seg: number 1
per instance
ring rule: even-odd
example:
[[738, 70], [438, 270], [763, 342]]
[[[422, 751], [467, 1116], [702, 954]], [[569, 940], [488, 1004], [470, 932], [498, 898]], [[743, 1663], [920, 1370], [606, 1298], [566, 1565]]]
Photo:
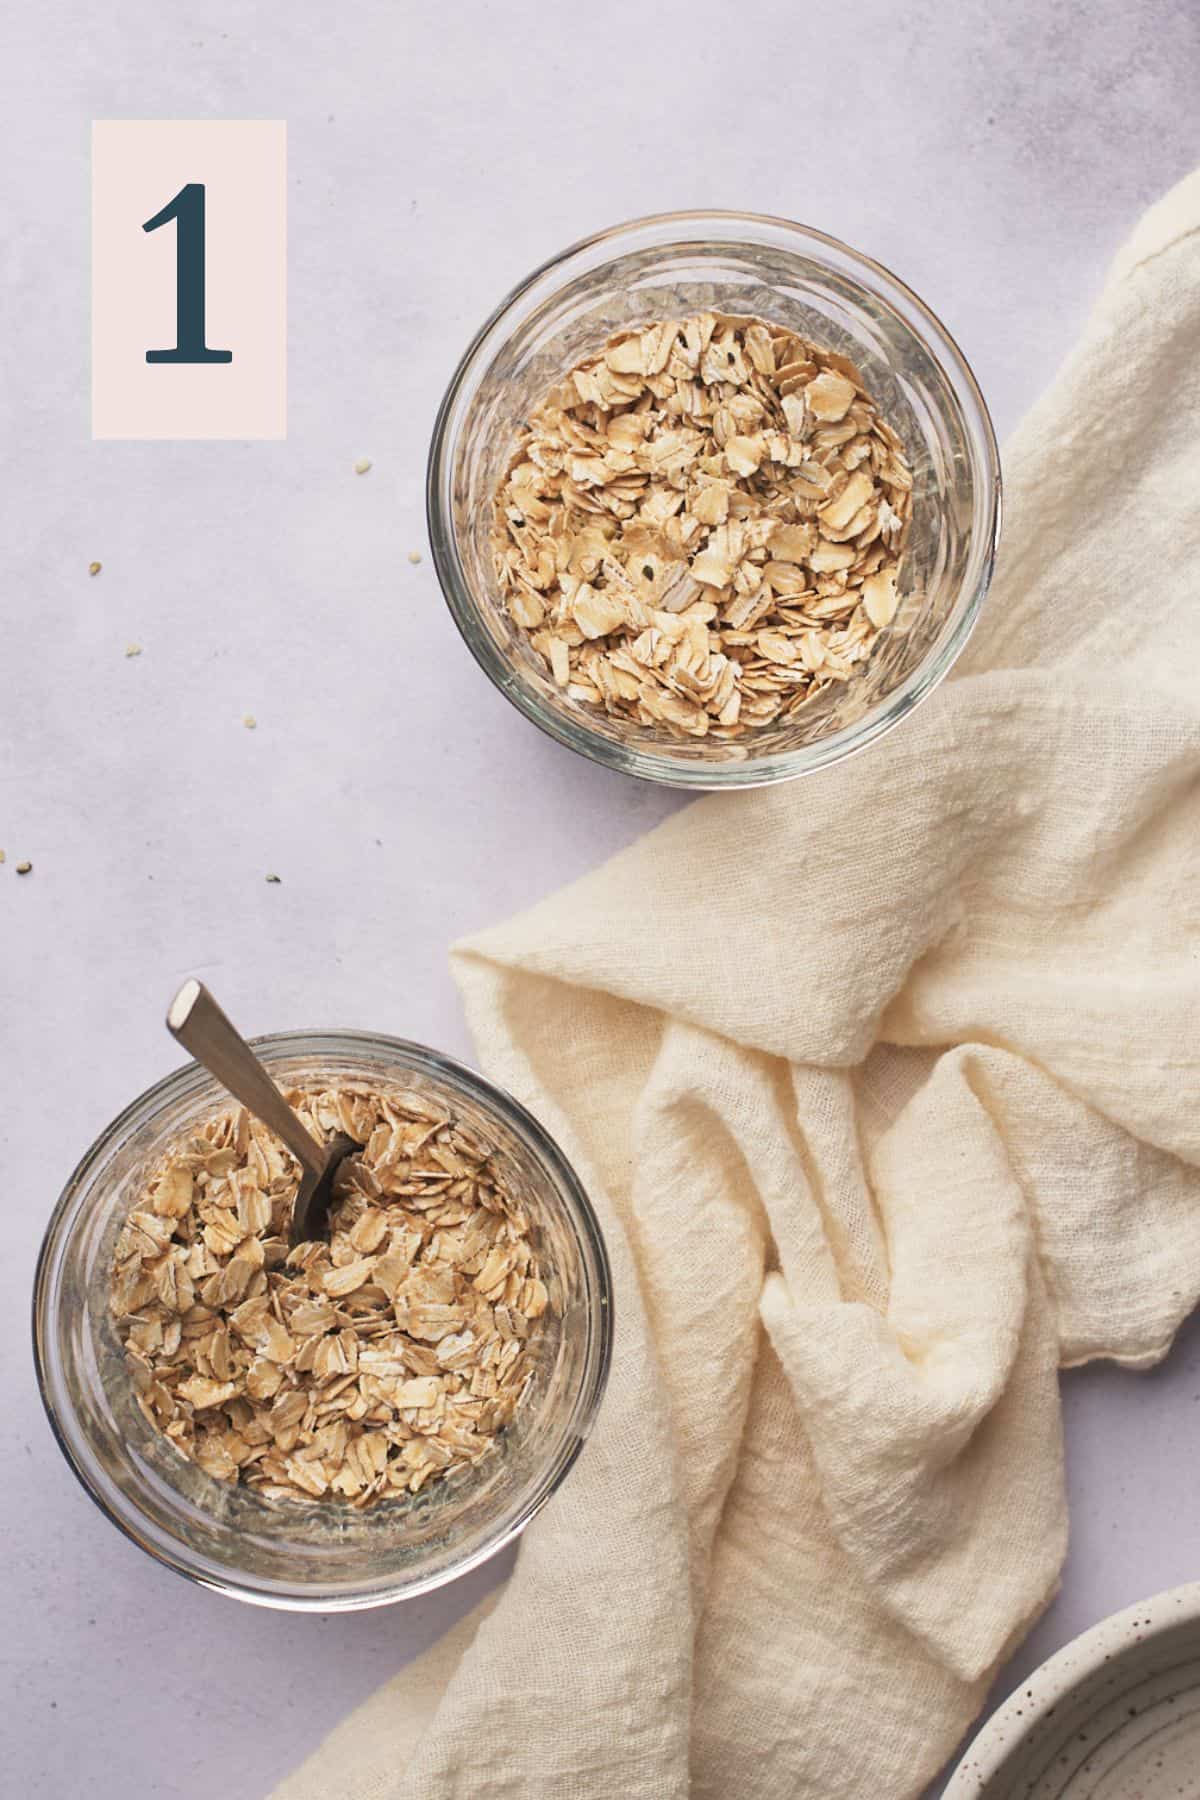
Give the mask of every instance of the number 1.
[[147, 350], [147, 363], [182, 364], [231, 363], [233, 351], [208, 349], [205, 339], [205, 188], [203, 184], [187, 183], [166, 206], [142, 226], [149, 233], [172, 220], [176, 220], [176, 346], [171, 349]]

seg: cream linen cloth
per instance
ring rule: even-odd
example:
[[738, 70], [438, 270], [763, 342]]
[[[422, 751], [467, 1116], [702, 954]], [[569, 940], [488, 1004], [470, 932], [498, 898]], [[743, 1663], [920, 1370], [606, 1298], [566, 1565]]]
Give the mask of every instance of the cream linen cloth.
[[1055, 1591], [1067, 1536], [1057, 1369], [1103, 1356], [1139, 1369], [1162, 1357], [1200, 1285], [1200, 174], [1152, 209], [1119, 259], [1081, 345], [1010, 447], [1002, 565], [971, 653], [956, 678], [883, 744], [825, 775], [770, 791], [701, 800], [585, 880], [457, 949], [455, 964], [483, 1067], [535, 1110], [576, 1164], [602, 1216], [618, 1295], [616, 1352], [600, 1420], [575, 1472], [528, 1533], [502, 1595], [362, 1707], [280, 1791], [280, 1800], [674, 1800], [898, 1800], [917, 1794], [969, 1725], [1000, 1662]]

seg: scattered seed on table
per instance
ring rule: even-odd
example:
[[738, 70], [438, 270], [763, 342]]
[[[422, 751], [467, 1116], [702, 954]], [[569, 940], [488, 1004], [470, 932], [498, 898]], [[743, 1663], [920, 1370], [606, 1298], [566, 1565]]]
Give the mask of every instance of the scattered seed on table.
[[358, 475], [362, 475], [368, 472], [372, 466], [371, 459], [364, 457], [357, 460], [354, 464], [354, 472]]
[[243, 716], [242, 722], [245, 728], [249, 730], [255, 730], [257, 725], [257, 718], [253, 715], [248, 713]]
[[266, 875], [265, 879], [268, 884], [281, 884], [281, 878], [278, 874], [270, 873]]
[[94, 561], [89, 564], [88, 569], [89, 576], [94, 577], [98, 575], [101, 571], [102, 565], [99, 561]]
[[27, 860], [16, 863], [16, 873], [19, 875], [26, 875], [31, 872], [33, 866], [31, 862]]
[[408, 554], [408, 561], [414, 565], [419, 564], [422, 560], [421, 552], [417, 550], [411, 550]]
[[126, 646], [125, 653], [126, 658], [134, 658], [140, 656], [143, 652], [143, 647], [138, 643], [131, 643]]

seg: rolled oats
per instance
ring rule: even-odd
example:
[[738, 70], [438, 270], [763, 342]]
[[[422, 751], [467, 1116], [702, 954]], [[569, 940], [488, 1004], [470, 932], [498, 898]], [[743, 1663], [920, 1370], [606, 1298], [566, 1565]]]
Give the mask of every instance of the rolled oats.
[[365, 1146], [339, 1173], [329, 1241], [287, 1246], [299, 1168], [281, 1142], [241, 1108], [221, 1112], [174, 1146], [162, 1160], [124, 1224], [113, 1255], [110, 1304], [139, 1406], [152, 1425], [209, 1474], [277, 1498], [343, 1500], [360, 1508], [451, 1474], [485, 1456], [511, 1419], [532, 1378], [532, 1340], [549, 1303], [525, 1209], [501, 1180], [490, 1157], [442, 1108], [423, 1098], [350, 1083], [336, 1089], [286, 1094], [318, 1139], [343, 1130]]
[[900, 439], [880, 414], [854, 364], [764, 320], [704, 313], [682, 320], [659, 321], [622, 333], [567, 374], [546, 396], [522, 430], [495, 498], [492, 540], [494, 568], [504, 608], [568, 697], [612, 715], [684, 737], [736, 738], [790, 715], [830, 683], [850, 680], [898, 609], [900, 563], [911, 520], [912, 478]]

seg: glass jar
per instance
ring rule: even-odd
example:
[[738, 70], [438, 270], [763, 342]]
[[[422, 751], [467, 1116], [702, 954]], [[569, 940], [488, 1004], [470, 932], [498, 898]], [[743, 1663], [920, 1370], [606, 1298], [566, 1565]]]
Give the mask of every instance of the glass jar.
[[[988, 411], [965, 359], [940, 322], [896, 276], [834, 238], [783, 219], [716, 211], [660, 215], [624, 224], [574, 245], [527, 278], [484, 323], [453, 376], [435, 424], [428, 469], [427, 508], [432, 553], [442, 590], [461, 635], [491, 680], [528, 718], [562, 743], [610, 767], [665, 784], [694, 789], [757, 786], [825, 768], [886, 733], [931, 691], [960, 655], [986, 593], [993, 565], [1000, 517], [1000, 462]], [[610, 717], [562, 692], [500, 604], [489, 548], [493, 496], [525, 417], [563, 373], [621, 329], [704, 310], [763, 317], [853, 359], [886, 419], [904, 440], [914, 477], [913, 523], [901, 570], [902, 607], [853, 681], [832, 684], [796, 715], [731, 742], [672, 738], [665, 729]]]
[[168, 1145], [230, 1102], [223, 1088], [198, 1064], [188, 1064], [143, 1094], [106, 1129], [73, 1173], [50, 1219], [35, 1278], [34, 1353], [43, 1400], [62, 1451], [90, 1495], [117, 1526], [158, 1560], [196, 1581], [244, 1600], [285, 1608], [329, 1611], [376, 1606], [428, 1591], [473, 1568], [518, 1535], [566, 1476], [592, 1426], [606, 1381], [612, 1342], [612, 1294], [607, 1256], [594, 1212], [575, 1174], [545, 1130], [515, 1100], [460, 1064], [421, 1046], [373, 1034], [300, 1032], [255, 1039], [257, 1053], [282, 1086], [361, 1079], [415, 1091], [450, 1105], [459, 1121], [492, 1150], [498, 1172], [523, 1197], [551, 1299], [536, 1339], [535, 1379], [498, 1443], [476, 1466], [359, 1512], [343, 1503], [273, 1500], [208, 1475], [151, 1426], [137, 1405], [108, 1305], [113, 1248], [122, 1224]]

